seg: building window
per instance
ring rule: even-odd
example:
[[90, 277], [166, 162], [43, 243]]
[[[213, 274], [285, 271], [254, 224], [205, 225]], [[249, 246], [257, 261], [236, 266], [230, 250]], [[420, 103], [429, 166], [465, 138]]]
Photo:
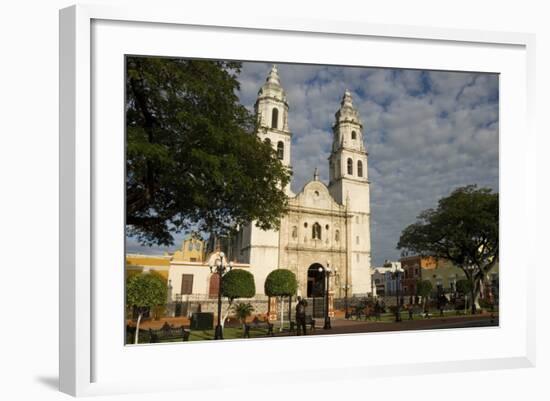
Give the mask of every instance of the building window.
[[335, 241], [338, 242], [339, 242], [340, 238], [340, 234], [339, 230], [336, 230], [335, 233]]
[[362, 162], [360, 161], [358, 161], [357, 168], [357, 173], [359, 177], [363, 177], [363, 169]]
[[360, 255], [358, 252], [356, 255], [356, 261], [359, 262], [360, 260]]
[[278, 110], [277, 108], [273, 108], [272, 113], [272, 122], [271, 127], [277, 129], [278, 127]]
[[284, 156], [284, 143], [281, 141], [279, 141], [277, 145], [277, 155], [278, 159], [283, 160]]
[[328, 223], [325, 227], [325, 228], [328, 232], [329, 229], [329, 227]]
[[306, 221], [304, 224], [305, 229], [306, 228], [308, 227], [308, 223]]
[[356, 236], [356, 244], [360, 244], [359, 243], [360, 239], [359, 241], [359, 236]]
[[193, 282], [193, 275], [191, 274], [182, 274], [181, 289], [181, 294], [184, 295], [188, 295], [192, 294]]
[[349, 175], [353, 175], [353, 160], [350, 158], [348, 158], [347, 163], [347, 172]]
[[292, 238], [297, 238], [297, 227], [295, 226], [293, 226], [292, 231]]
[[356, 132], [354, 131], [352, 131], [351, 135], [351, 139], [354, 140], [356, 139]]
[[316, 223], [312, 226], [312, 238], [315, 239], [321, 239], [321, 228], [320, 224]]

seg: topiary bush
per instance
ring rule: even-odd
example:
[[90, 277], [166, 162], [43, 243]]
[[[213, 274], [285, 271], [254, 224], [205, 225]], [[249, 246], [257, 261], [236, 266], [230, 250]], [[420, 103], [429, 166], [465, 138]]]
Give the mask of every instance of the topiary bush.
[[221, 282], [222, 288], [222, 295], [232, 301], [238, 298], [252, 298], [256, 293], [254, 278], [250, 272], [242, 269], [233, 269], [225, 274], [222, 278]]
[[297, 281], [296, 276], [292, 271], [285, 269], [279, 269], [271, 271], [267, 277], [265, 281], [264, 288], [265, 294], [269, 296], [291, 296], [295, 294], [297, 290], [298, 285]]

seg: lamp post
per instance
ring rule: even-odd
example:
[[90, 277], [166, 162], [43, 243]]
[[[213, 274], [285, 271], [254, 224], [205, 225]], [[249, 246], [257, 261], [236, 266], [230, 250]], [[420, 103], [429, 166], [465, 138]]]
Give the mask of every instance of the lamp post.
[[325, 311], [324, 315], [325, 315], [324, 329], [331, 329], [331, 323], [329, 313], [328, 311], [329, 307], [329, 292], [330, 276], [332, 273], [337, 274], [337, 269], [332, 270], [330, 267], [330, 263], [331, 262], [327, 261], [327, 267], [325, 268], [321, 266], [318, 270], [322, 274], [324, 271], [325, 287]]
[[396, 287], [396, 316], [395, 321], [397, 322], [401, 322], [400, 301], [400, 272], [397, 268], [396, 271], [393, 273], [394, 275]]
[[352, 286], [345, 284], [347, 285], [342, 286], [342, 289], [344, 289], [345, 295], [344, 301], [345, 311], [345, 318], [347, 319], [349, 318], [348, 299], [348, 291], [351, 287]]
[[224, 252], [219, 252], [219, 256], [215, 259], [214, 264], [209, 266], [211, 274], [214, 270], [218, 275], [219, 280], [218, 291], [218, 307], [217, 324], [215, 330], [215, 340], [223, 340], [223, 332], [221, 322], [222, 298], [222, 277], [226, 272], [231, 270], [233, 266], [232, 262], [226, 263]]

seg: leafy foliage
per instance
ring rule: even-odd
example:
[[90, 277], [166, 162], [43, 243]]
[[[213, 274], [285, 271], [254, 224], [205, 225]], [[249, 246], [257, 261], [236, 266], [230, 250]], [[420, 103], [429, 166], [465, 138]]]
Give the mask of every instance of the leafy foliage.
[[239, 320], [244, 324], [246, 320], [247, 317], [251, 316], [251, 315], [254, 310], [254, 308], [251, 303], [239, 303], [234, 306], [234, 310]]
[[238, 298], [252, 298], [256, 293], [254, 277], [250, 272], [242, 269], [233, 269], [222, 276], [222, 295], [231, 301]]
[[298, 285], [297, 281], [296, 276], [292, 271], [285, 269], [276, 269], [269, 273], [265, 281], [264, 286], [264, 290], [266, 295], [271, 296], [291, 296], [296, 294], [297, 289]]
[[473, 286], [471, 281], [467, 279], [463, 279], [456, 282], [456, 288], [457, 292], [464, 295], [465, 294], [469, 294], [473, 291]]
[[126, 292], [126, 304], [131, 307], [134, 306], [140, 308], [153, 307], [165, 304], [167, 295], [167, 290], [166, 283], [158, 275], [146, 273], [143, 273], [131, 276], [127, 279]]
[[416, 284], [416, 295], [423, 297], [423, 298], [427, 297], [431, 294], [433, 287], [431, 282], [427, 280], [418, 280]]
[[126, 103], [127, 148], [126, 167], [127, 231], [145, 245], [173, 245], [173, 234], [185, 229], [190, 229], [222, 235], [234, 229], [236, 225], [255, 220], [262, 229], [278, 228], [280, 215], [286, 210], [287, 197], [282, 189], [290, 180], [290, 172], [275, 156], [274, 150], [254, 135], [255, 121], [250, 112], [239, 103], [236, 93], [239, 87], [238, 77], [241, 65], [237, 62], [175, 59], [131, 56], [127, 58]]
[[397, 248], [409, 252], [446, 259], [464, 271], [467, 278], [473, 282], [474, 292], [478, 297], [483, 278], [493, 267], [498, 262], [499, 242], [499, 196], [490, 189], [470, 185], [455, 189], [448, 197], [440, 199], [436, 209], [429, 209], [419, 214], [417, 222], [405, 228], [400, 237]]

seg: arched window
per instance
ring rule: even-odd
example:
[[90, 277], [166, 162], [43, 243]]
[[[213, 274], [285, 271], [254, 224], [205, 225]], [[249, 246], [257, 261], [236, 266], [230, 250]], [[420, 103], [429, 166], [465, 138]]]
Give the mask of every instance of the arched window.
[[351, 139], [354, 140], [356, 139], [356, 132], [354, 131], [352, 131], [351, 135]]
[[273, 108], [272, 111], [272, 120], [271, 127], [277, 129], [278, 127], [278, 110], [277, 108]]
[[339, 230], [336, 230], [335, 233], [335, 241], [338, 242], [339, 242], [340, 238], [340, 234]]
[[278, 159], [283, 160], [284, 156], [284, 143], [281, 141], [279, 141], [277, 145], [277, 155]]
[[293, 226], [292, 231], [292, 238], [297, 238], [297, 227], [295, 226]]
[[312, 226], [312, 238], [315, 239], [321, 239], [321, 228], [320, 224], [316, 223]]
[[353, 160], [350, 158], [348, 158], [347, 163], [347, 172], [349, 175], [353, 175]]
[[362, 161], [358, 161], [357, 168], [357, 174], [359, 177], [363, 177], [363, 170]]

